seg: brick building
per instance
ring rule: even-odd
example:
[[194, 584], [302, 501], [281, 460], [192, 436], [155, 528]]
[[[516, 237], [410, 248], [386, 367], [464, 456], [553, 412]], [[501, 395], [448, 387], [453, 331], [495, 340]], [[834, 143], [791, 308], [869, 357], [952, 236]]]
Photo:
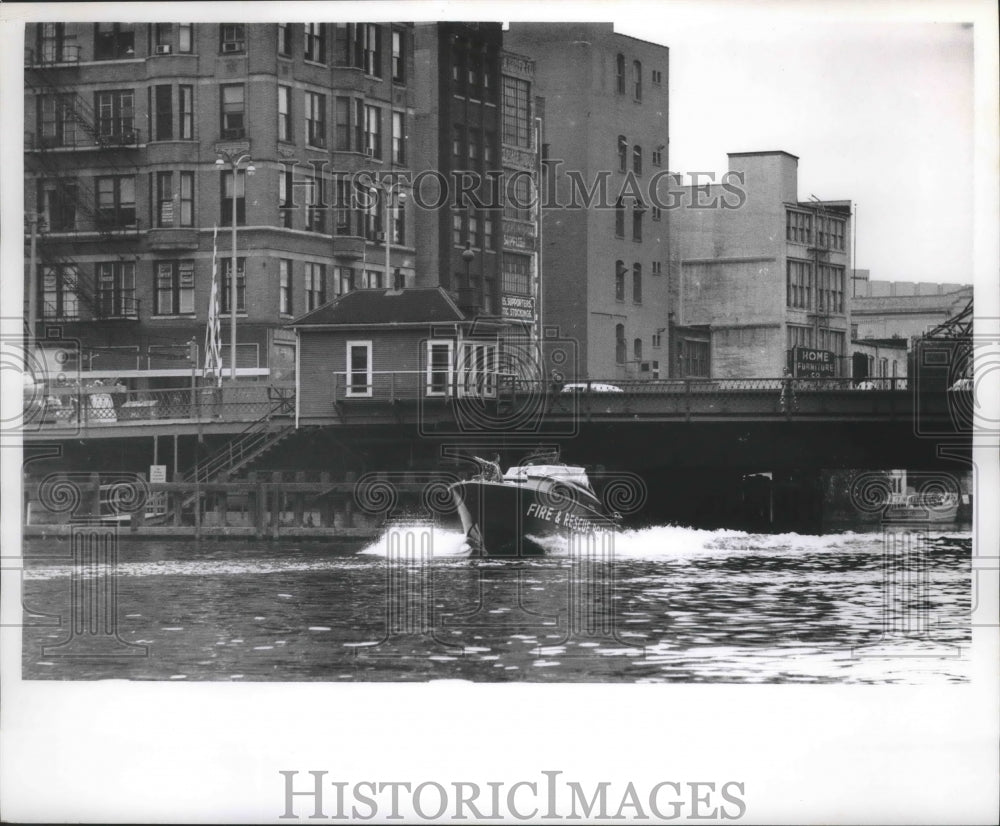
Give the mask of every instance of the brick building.
[[671, 281], [676, 294], [670, 326], [674, 352], [670, 375], [723, 378], [776, 377], [792, 364], [791, 355], [796, 348], [823, 352], [833, 365], [835, 377], [851, 376], [848, 342], [851, 306], [845, 289], [850, 260], [851, 206], [849, 201], [799, 201], [797, 187], [797, 157], [785, 152], [730, 153], [728, 176], [716, 183], [673, 187], [671, 202], [678, 206], [671, 211]]
[[[565, 23], [512, 23], [504, 39], [506, 47], [533, 60], [535, 84], [545, 106], [543, 159], [548, 170], [542, 222], [542, 324], [557, 327], [560, 336], [576, 340], [580, 375], [598, 379], [655, 377], [667, 362], [667, 216], [645, 196], [656, 174], [668, 170], [668, 48], [615, 33], [611, 24]], [[573, 195], [597, 187], [596, 203], [589, 205]]]
[[[293, 335], [283, 327], [289, 320], [352, 288], [380, 287], [413, 283], [416, 267], [411, 206], [383, 190], [366, 201], [348, 199], [336, 172], [384, 172], [407, 169], [414, 83], [412, 26], [408, 24], [140, 24], [46, 23], [27, 26], [25, 60], [25, 210], [38, 218], [35, 271], [25, 279], [35, 286], [36, 333], [52, 323], [82, 342], [84, 367], [104, 370], [177, 367], [188, 339], [204, 340], [212, 275], [214, 227], [223, 282], [224, 360], [228, 370], [230, 235], [235, 185], [237, 225], [237, 363], [241, 376], [286, 376], [294, 368]], [[385, 265], [387, 228], [392, 246], [391, 267]]]
[[907, 341], [914, 337], [923, 335], [938, 325], [959, 314], [973, 297], [973, 286], [954, 283], [898, 282], [870, 280], [868, 270], [855, 270], [852, 285], [851, 313], [856, 337], [864, 339], [884, 339], [899, 338]]

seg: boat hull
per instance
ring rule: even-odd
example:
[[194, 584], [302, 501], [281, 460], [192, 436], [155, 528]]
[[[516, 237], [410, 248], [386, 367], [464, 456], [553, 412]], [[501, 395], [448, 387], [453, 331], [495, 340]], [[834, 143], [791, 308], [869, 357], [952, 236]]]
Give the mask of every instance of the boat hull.
[[453, 484], [451, 490], [465, 532], [472, 550], [480, 555], [511, 557], [539, 555], [546, 551], [536, 540], [554, 536], [563, 536], [613, 527], [613, 521], [602, 512], [598, 501], [575, 493], [564, 486], [516, 484], [475, 480]]

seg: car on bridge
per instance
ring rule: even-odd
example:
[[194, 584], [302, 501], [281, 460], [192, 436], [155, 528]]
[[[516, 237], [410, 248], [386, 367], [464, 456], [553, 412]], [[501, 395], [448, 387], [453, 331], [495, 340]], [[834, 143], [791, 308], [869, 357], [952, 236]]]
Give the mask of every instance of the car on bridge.
[[563, 385], [561, 393], [584, 393], [588, 392], [595, 393], [623, 393], [622, 388], [612, 384], [601, 382], [576, 382]]

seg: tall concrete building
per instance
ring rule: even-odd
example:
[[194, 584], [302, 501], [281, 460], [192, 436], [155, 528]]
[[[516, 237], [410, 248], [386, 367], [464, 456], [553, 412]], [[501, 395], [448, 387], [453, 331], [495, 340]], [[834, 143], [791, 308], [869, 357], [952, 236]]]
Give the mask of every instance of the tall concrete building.
[[36, 229], [34, 271], [26, 254], [29, 307], [37, 335], [54, 325], [82, 343], [83, 369], [105, 370], [186, 368], [187, 340], [204, 341], [215, 248], [222, 277], [223, 360], [229, 370], [231, 235], [234, 207], [237, 226], [237, 364], [240, 376], [286, 377], [294, 366], [294, 340], [285, 323], [349, 289], [411, 285], [417, 272], [411, 203], [385, 187], [366, 199], [351, 199], [346, 174], [368, 171], [374, 175], [408, 169], [415, 80], [411, 24], [213, 24], [44, 23], [27, 26], [25, 58], [25, 210]]
[[[415, 25], [415, 66], [421, 81], [416, 90], [414, 170], [417, 176], [434, 169], [436, 186], [446, 189], [435, 208], [421, 208], [415, 216], [418, 237], [417, 266], [421, 286], [444, 286], [467, 314], [505, 317], [531, 323], [535, 318], [537, 210], [535, 200], [539, 170], [539, 117], [533, 90], [533, 66], [531, 60], [505, 51], [500, 23], [429, 23]], [[425, 207], [437, 199], [433, 187], [422, 188]]]
[[670, 375], [724, 378], [777, 377], [788, 367], [800, 375], [814, 373], [794, 358], [799, 355], [823, 366], [817, 372], [834, 378], [852, 375], [847, 343], [850, 332], [850, 303], [846, 289], [846, 274], [850, 267], [851, 233], [851, 205], [849, 201], [799, 200], [797, 176], [798, 157], [782, 151], [729, 154], [729, 172], [717, 183], [673, 187], [671, 277], [676, 295], [670, 327], [675, 350]]
[[[541, 321], [577, 343], [579, 375], [597, 379], [656, 377], [668, 361], [667, 335], [668, 293], [666, 273], [668, 238], [666, 213], [652, 204], [648, 193], [658, 173], [668, 170], [668, 48], [615, 33], [611, 24], [575, 23], [511, 23], [504, 46], [533, 60], [536, 93], [544, 99], [545, 112], [543, 156], [547, 172], [543, 202]], [[589, 203], [584, 191], [596, 194]]]

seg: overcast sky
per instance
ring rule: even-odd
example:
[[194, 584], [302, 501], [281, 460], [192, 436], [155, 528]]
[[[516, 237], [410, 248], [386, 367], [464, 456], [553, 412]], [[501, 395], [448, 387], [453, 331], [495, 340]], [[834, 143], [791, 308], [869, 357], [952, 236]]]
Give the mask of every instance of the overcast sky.
[[972, 282], [973, 39], [971, 26], [955, 23], [839, 23], [759, 17], [755, 23], [744, 16], [701, 14], [698, 19], [672, 14], [669, 3], [659, 18], [616, 20], [616, 31], [667, 45], [670, 49], [670, 167], [677, 172], [726, 170], [726, 152], [783, 149], [799, 157], [799, 198], [851, 199], [857, 206], [857, 267], [870, 269], [872, 279]]

